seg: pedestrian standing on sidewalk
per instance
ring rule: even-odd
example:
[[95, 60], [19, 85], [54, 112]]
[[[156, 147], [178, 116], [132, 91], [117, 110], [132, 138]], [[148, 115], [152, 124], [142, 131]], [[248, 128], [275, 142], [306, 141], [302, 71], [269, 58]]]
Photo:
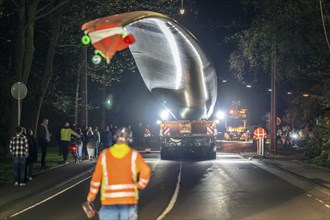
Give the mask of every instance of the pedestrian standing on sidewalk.
[[46, 164], [45, 160], [47, 152], [47, 149], [49, 145], [50, 141], [50, 134], [48, 128], [48, 119], [45, 118], [41, 124], [40, 125], [38, 131], [38, 142], [39, 146], [41, 149], [41, 166], [42, 168], [46, 168]]
[[80, 128], [79, 129], [78, 127], [77, 132], [80, 136], [80, 138], [77, 137], [76, 140], [77, 151], [78, 155], [77, 154], [78, 158], [78, 162], [81, 162], [82, 160], [82, 151], [84, 139], [84, 136]]
[[103, 132], [101, 137], [102, 137], [103, 150], [104, 149], [112, 146], [113, 138], [112, 132], [110, 130], [109, 126], [106, 126], [106, 128], [104, 132]]
[[69, 123], [67, 121], [64, 126], [61, 130], [61, 144], [63, 156], [63, 161], [66, 165], [68, 163], [67, 158], [70, 146], [71, 136], [72, 135], [76, 136], [76, 137], [80, 138], [80, 135], [74, 131], [69, 127]]
[[101, 187], [101, 208], [99, 212], [99, 219], [102, 220], [114, 219], [125, 220], [137, 220], [138, 198], [138, 189], [144, 189], [148, 184], [150, 177], [150, 168], [139, 152], [131, 149], [128, 144], [132, 141], [131, 131], [127, 128], [120, 128], [116, 133], [116, 144], [111, 147], [106, 149], [101, 152], [99, 157], [90, 183], [90, 187], [87, 200], [90, 203], [94, 201]]
[[136, 132], [137, 135], [135, 136], [137, 137], [136, 140], [136, 147], [138, 148], [142, 148], [144, 144], [144, 132], [143, 123], [141, 122], [139, 122]]
[[92, 127], [89, 127], [87, 133], [87, 145], [88, 159], [92, 161], [94, 157], [96, 144], [96, 141], [93, 130], [92, 131]]
[[10, 141], [9, 147], [10, 153], [11, 154], [13, 158], [14, 176], [15, 186], [19, 185], [21, 186], [25, 186], [25, 173], [26, 159], [29, 155], [28, 143], [28, 139], [22, 134], [23, 130], [22, 127], [17, 127], [16, 132], [16, 136], [13, 137]]
[[32, 174], [33, 170], [33, 164], [38, 161], [37, 160], [38, 154], [38, 150], [36, 140], [34, 136], [33, 135], [33, 131], [30, 129], [28, 129], [27, 134], [28, 132], [27, 136], [29, 149], [29, 155], [26, 161], [26, 180], [30, 180], [29, 181], [33, 180]]

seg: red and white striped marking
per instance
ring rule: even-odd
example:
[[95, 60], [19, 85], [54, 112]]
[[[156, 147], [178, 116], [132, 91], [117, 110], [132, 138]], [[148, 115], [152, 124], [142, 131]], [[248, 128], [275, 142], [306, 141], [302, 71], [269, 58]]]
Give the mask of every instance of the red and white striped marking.
[[214, 129], [211, 127], [207, 127], [207, 135], [214, 135]]
[[163, 134], [164, 136], [169, 135], [170, 135], [170, 128], [168, 127], [164, 127], [163, 130]]

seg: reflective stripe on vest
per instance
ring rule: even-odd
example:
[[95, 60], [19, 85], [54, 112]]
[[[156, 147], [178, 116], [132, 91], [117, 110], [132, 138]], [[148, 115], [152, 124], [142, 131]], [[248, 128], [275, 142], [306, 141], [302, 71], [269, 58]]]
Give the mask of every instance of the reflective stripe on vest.
[[136, 181], [136, 163], [135, 163], [137, 156], [137, 151], [133, 150], [131, 160], [131, 164], [132, 178], [135, 183]]

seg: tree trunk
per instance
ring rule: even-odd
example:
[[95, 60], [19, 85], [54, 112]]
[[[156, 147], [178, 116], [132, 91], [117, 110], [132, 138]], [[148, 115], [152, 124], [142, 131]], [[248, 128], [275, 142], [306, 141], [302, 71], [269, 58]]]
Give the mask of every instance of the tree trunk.
[[101, 131], [105, 130], [105, 123], [106, 119], [105, 114], [106, 107], [104, 106], [106, 105], [105, 100], [106, 87], [104, 83], [103, 85], [102, 92], [102, 98], [101, 113], [101, 128], [99, 128], [103, 130]]
[[[14, 82], [22, 82], [26, 84], [29, 76], [32, 63], [34, 49], [33, 45], [34, 31], [34, 19], [36, 14], [36, 10], [38, 3], [36, 0], [27, 2], [24, 0], [20, 0], [17, 4], [18, 13], [17, 20], [17, 26], [15, 39], [13, 45], [15, 45], [13, 60], [12, 70], [14, 77]], [[8, 127], [8, 131], [6, 135], [6, 139], [9, 140], [11, 136], [15, 133], [15, 129], [18, 123], [18, 111], [17, 100], [11, 98], [11, 104], [10, 102], [11, 109], [9, 117], [11, 122]]]
[[41, 109], [43, 100], [47, 90], [49, 82], [51, 78], [52, 73], [53, 61], [55, 53], [55, 49], [57, 44], [57, 41], [59, 34], [61, 23], [62, 13], [60, 10], [53, 19], [52, 30], [51, 36], [49, 41], [48, 50], [46, 57], [46, 62], [45, 67], [44, 74], [42, 77], [42, 79], [39, 90], [41, 94], [40, 95], [40, 99], [37, 100], [37, 108], [36, 113], [32, 119], [32, 126], [30, 126], [36, 130], [38, 123], [39, 116]]

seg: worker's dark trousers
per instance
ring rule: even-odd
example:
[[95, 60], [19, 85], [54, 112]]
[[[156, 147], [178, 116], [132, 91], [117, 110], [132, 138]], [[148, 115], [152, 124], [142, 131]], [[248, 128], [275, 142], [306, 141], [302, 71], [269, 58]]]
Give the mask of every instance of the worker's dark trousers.
[[61, 141], [63, 157], [63, 161], [65, 162], [67, 161], [68, 151], [69, 153], [70, 142], [68, 141]]

